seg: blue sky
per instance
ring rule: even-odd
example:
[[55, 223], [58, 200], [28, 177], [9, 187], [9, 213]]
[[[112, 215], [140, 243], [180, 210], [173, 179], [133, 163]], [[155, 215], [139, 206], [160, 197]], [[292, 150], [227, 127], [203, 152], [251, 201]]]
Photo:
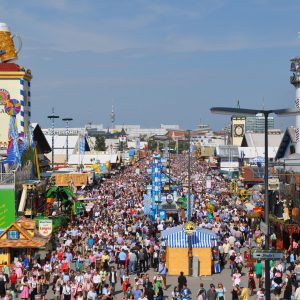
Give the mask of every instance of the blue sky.
[[[210, 114], [210, 106], [235, 106], [238, 98], [242, 107], [253, 108], [261, 107], [272, 108], [294, 107], [295, 90], [289, 83], [289, 59], [300, 54], [300, 40], [296, 37], [300, 29], [299, 18], [300, 2], [295, 0], [286, 1], [272, 0], [233, 1], [221, 0], [89, 0], [85, 1], [71, 0], [0, 1], [0, 20], [9, 24], [12, 31], [23, 38], [23, 46], [18, 63], [31, 69], [34, 77], [32, 83], [32, 108], [33, 120], [46, 127], [50, 125], [46, 117], [53, 106], [60, 117], [70, 116], [74, 118], [73, 126], [81, 126], [90, 121], [108, 126], [111, 106], [115, 102], [117, 124], [141, 124], [144, 128], [161, 124], [179, 124], [184, 128], [194, 128], [200, 121], [209, 124], [215, 129], [222, 128], [229, 118]], [[279, 119], [277, 125], [282, 128], [293, 123], [293, 119]]]

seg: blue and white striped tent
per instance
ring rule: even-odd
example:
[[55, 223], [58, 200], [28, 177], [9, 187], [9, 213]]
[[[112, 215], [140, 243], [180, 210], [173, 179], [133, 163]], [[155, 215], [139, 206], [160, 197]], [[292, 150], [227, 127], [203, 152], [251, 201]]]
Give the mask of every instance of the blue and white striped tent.
[[[188, 236], [183, 230], [182, 226], [178, 226], [173, 228], [167, 229], [162, 232], [162, 238], [166, 239], [167, 241], [167, 246], [170, 248], [188, 248]], [[217, 239], [216, 234], [212, 231], [204, 229], [199, 228], [198, 227], [191, 237], [192, 241], [192, 247], [195, 248], [210, 248], [213, 246], [217, 246]]]

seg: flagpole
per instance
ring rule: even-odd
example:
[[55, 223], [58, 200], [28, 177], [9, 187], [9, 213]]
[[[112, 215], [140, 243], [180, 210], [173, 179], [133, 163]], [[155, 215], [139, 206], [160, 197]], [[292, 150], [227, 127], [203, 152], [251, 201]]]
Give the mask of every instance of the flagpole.
[[79, 166], [78, 170], [80, 170], [80, 158], [81, 160], [80, 155], [80, 141], [81, 135], [79, 131], [78, 140], [78, 166]]

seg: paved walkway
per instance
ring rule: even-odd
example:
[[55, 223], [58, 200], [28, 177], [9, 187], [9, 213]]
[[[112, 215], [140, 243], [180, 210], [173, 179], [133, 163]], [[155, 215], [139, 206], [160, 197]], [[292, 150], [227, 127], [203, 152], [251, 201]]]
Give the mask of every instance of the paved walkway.
[[[215, 274], [211, 276], [195, 277], [187, 277], [188, 285], [192, 292], [192, 299], [196, 299], [198, 289], [201, 282], [203, 283], [205, 288], [208, 289], [210, 284], [213, 283], [216, 285], [220, 282], [222, 282], [227, 291], [226, 294], [226, 299], [231, 299], [232, 281], [230, 274], [229, 266], [226, 266], [220, 274]], [[178, 276], [167, 276], [167, 290], [163, 292], [171, 300], [171, 294], [174, 288], [177, 284], [177, 280]], [[123, 299], [123, 294], [120, 282], [117, 283], [116, 290], [116, 295], [115, 299]], [[51, 287], [46, 295], [46, 299], [55, 299], [55, 295], [53, 293]], [[242, 276], [242, 282], [241, 286], [247, 286], [248, 282], [248, 274]], [[152, 269], [147, 272], [150, 276], [151, 280], [156, 272]], [[132, 284], [134, 281], [134, 275], [130, 275]], [[256, 299], [256, 295], [248, 298], [251, 299]], [[244, 269], [245, 273], [249, 269]]]

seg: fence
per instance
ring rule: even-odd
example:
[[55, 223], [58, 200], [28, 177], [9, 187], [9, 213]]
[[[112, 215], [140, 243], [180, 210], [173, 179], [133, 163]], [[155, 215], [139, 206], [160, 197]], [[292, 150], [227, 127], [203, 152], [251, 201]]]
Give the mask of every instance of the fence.
[[0, 185], [15, 185], [15, 172], [11, 173], [0, 173]]

